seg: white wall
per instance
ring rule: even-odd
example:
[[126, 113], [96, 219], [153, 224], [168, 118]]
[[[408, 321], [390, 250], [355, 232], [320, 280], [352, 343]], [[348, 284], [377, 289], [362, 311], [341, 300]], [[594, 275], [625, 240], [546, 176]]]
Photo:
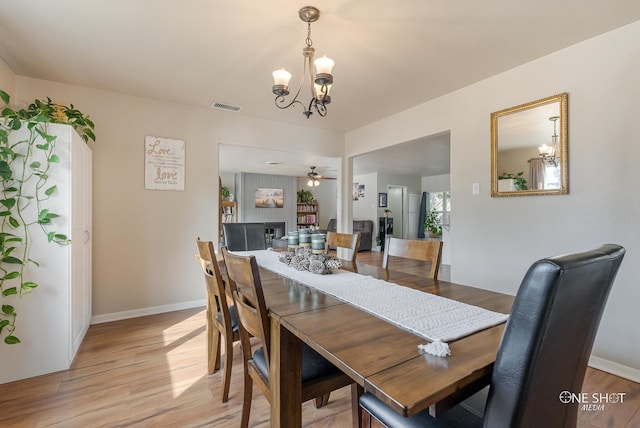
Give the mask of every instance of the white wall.
[[15, 91], [16, 76], [15, 74], [4, 61], [1, 57], [0, 59], [0, 89], [1, 89], [10, 95], [12, 105], [15, 101], [14, 95]]
[[[353, 182], [365, 186], [365, 191], [364, 196], [352, 201], [353, 211], [353, 219], [360, 220], [371, 220], [375, 223], [377, 222], [377, 218], [376, 214], [378, 210], [378, 192], [386, 192], [386, 187], [382, 191], [378, 186], [377, 173], [354, 176]], [[375, 237], [375, 232], [372, 236]]]
[[[18, 76], [16, 93], [19, 99], [27, 101], [48, 96], [65, 104], [72, 103], [95, 121], [97, 141], [93, 146], [93, 219], [94, 235], [93, 258], [93, 312], [97, 320], [189, 306], [205, 299], [205, 289], [201, 273], [193, 257], [196, 251], [195, 237], [217, 241], [218, 159], [218, 143], [238, 144], [288, 150], [306, 151], [326, 156], [341, 157], [345, 140], [341, 134], [248, 118], [240, 114], [205, 109]], [[146, 135], [186, 140], [186, 187], [184, 192], [150, 191], [144, 189], [144, 139]]]
[[[640, 78], [640, 44], [633, 42], [640, 39], [640, 21], [547, 56], [346, 134], [346, 152], [351, 156], [451, 129], [451, 189], [454, 205], [451, 225], [452, 281], [514, 294], [526, 270], [533, 261], [543, 257], [589, 249], [606, 242], [619, 243], [627, 248], [627, 255], [619, 273], [604, 314], [593, 352], [602, 364], [613, 366], [640, 380], [640, 334], [637, 304], [640, 300], [640, 222], [640, 194], [637, 190], [640, 174], [637, 164], [640, 157]], [[569, 92], [569, 196], [490, 198], [490, 112], [564, 92]], [[472, 195], [470, 185], [475, 182], [480, 183], [481, 195]]]

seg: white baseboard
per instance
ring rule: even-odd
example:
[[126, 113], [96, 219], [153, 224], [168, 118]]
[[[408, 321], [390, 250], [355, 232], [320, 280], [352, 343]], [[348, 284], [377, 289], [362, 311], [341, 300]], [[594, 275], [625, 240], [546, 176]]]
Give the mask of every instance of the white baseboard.
[[113, 321], [150, 315], [198, 307], [206, 307], [206, 299], [193, 301], [159, 306], [157, 306], [125, 311], [112, 313], [93, 316], [91, 320], [91, 324], [96, 324]]
[[603, 358], [592, 355], [589, 360], [588, 365], [593, 368], [627, 379], [640, 384], [640, 370], [611, 361]]

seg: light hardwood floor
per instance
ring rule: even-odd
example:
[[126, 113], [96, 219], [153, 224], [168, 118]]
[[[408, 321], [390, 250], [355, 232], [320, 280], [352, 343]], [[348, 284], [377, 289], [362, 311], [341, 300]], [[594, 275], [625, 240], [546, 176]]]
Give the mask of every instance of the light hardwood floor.
[[[239, 345], [235, 345], [230, 398], [224, 405], [220, 401], [221, 373], [208, 376], [205, 346], [205, 308], [192, 309], [102, 324], [92, 325], [70, 370], [0, 385], [0, 427], [239, 427], [242, 399], [242, 371]], [[625, 393], [624, 403], [606, 404], [603, 410], [579, 412], [579, 428], [609, 427], [640, 427], [640, 384], [589, 368], [583, 389], [587, 393]], [[351, 423], [350, 408], [350, 392], [348, 387], [332, 394], [329, 405], [317, 410], [310, 401], [303, 406], [304, 427], [349, 427]], [[255, 389], [249, 426], [269, 427], [269, 403]], [[381, 255], [373, 251], [358, 254], [359, 261], [380, 265]], [[449, 274], [446, 267], [440, 271], [442, 280]], [[422, 266], [406, 265], [407, 269], [421, 270]], [[0, 366], [3, 371], [11, 368]]]

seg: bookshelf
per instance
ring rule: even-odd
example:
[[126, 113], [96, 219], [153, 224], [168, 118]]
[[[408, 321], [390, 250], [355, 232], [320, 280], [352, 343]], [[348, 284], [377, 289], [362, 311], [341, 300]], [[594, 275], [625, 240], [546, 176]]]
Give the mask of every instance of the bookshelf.
[[233, 223], [237, 222], [237, 201], [228, 201], [222, 199], [222, 186], [220, 178], [219, 180], [220, 194], [219, 207], [219, 242], [222, 244], [223, 240], [222, 223]]
[[317, 226], [319, 223], [319, 206], [317, 201], [309, 203], [305, 203], [297, 202], [297, 229], [302, 229], [307, 228], [310, 226]]

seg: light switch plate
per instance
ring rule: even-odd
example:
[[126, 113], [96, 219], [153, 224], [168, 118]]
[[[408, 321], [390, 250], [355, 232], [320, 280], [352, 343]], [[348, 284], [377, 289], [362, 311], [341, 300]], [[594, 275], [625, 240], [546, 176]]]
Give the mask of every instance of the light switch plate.
[[472, 194], [475, 195], [479, 195], [480, 193], [480, 187], [479, 183], [472, 183]]

